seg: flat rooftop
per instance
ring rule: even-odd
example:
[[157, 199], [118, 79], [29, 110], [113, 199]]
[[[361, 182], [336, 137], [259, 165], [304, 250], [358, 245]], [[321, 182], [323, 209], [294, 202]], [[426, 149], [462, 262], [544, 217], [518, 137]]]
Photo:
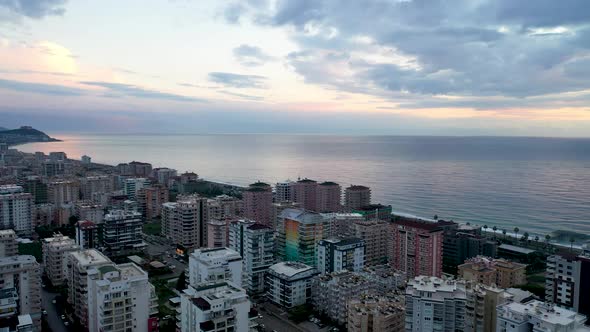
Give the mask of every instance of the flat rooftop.
[[278, 274], [284, 275], [288, 277], [292, 277], [300, 273], [309, 271], [314, 269], [312, 267], [302, 263], [288, 261], [290, 262], [281, 262], [273, 265], [268, 268]]
[[523, 254], [527, 254], [527, 255], [532, 253], [536, 251], [534, 250], [533, 250], [525, 248], [507, 244], [503, 244], [499, 246], [499, 249], [515, 252]]
[[111, 262], [109, 258], [108, 258], [103, 254], [99, 251], [95, 249], [88, 249], [86, 250], [78, 251], [71, 253], [78, 262], [83, 265], [89, 265], [102, 264]]

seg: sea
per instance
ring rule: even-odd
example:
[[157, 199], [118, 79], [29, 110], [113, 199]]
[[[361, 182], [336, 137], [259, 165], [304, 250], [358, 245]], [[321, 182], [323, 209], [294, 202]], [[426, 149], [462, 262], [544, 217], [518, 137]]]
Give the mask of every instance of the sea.
[[352, 184], [371, 186], [373, 202], [392, 205], [394, 213], [430, 218], [436, 215], [442, 219], [504, 229], [511, 232], [514, 227], [542, 236], [557, 230], [565, 230], [590, 235], [590, 139], [514, 137], [429, 137], [248, 134], [184, 135], [139, 134], [127, 135], [87, 134], [81, 135], [50, 133], [64, 142], [24, 144], [18, 147], [21, 151], [30, 152], [64, 151], [71, 159], [89, 154], [94, 162], [114, 165], [135, 160], [153, 163], [153, 167], [171, 167], [181, 172], [191, 171], [208, 180], [245, 186], [259, 180], [269, 183], [306, 178], [322, 181], [334, 181], [345, 187]]

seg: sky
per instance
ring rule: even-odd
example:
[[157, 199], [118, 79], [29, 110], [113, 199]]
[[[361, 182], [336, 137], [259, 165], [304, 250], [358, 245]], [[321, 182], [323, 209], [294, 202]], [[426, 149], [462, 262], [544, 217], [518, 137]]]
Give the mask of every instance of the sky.
[[0, 126], [11, 128], [27, 124], [48, 132], [165, 133], [294, 133], [440, 135], [490, 135], [590, 137], [590, 0], [255, 0], [239, 1], [177, 0], [0, 0]]

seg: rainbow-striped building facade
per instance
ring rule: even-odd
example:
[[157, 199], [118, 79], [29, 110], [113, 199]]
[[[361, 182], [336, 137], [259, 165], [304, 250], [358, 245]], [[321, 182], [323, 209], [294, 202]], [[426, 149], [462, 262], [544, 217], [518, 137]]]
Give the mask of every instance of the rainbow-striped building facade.
[[293, 261], [300, 262], [315, 267], [316, 263], [317, 242], [329, 236], [330, 220], [322, 217], [320, 214], [300, 209], [286, 209], [279, 215], [277, 224], [278, 234], [277, 242], [278, 246], [278, 257], [280, 261]]

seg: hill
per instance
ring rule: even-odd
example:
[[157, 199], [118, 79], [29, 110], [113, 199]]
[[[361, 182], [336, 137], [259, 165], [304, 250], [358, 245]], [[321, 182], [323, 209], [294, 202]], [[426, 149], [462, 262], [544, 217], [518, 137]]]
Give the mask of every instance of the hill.
[[0, 131], [0, 142], [8, 143], [10, 145], [26, 143], [35, 142], [45, 142], [60, 141], [53, 138], [42, 132], [29, 126], [23, 126], [17, 129], [8, 130], [4, 130]]

